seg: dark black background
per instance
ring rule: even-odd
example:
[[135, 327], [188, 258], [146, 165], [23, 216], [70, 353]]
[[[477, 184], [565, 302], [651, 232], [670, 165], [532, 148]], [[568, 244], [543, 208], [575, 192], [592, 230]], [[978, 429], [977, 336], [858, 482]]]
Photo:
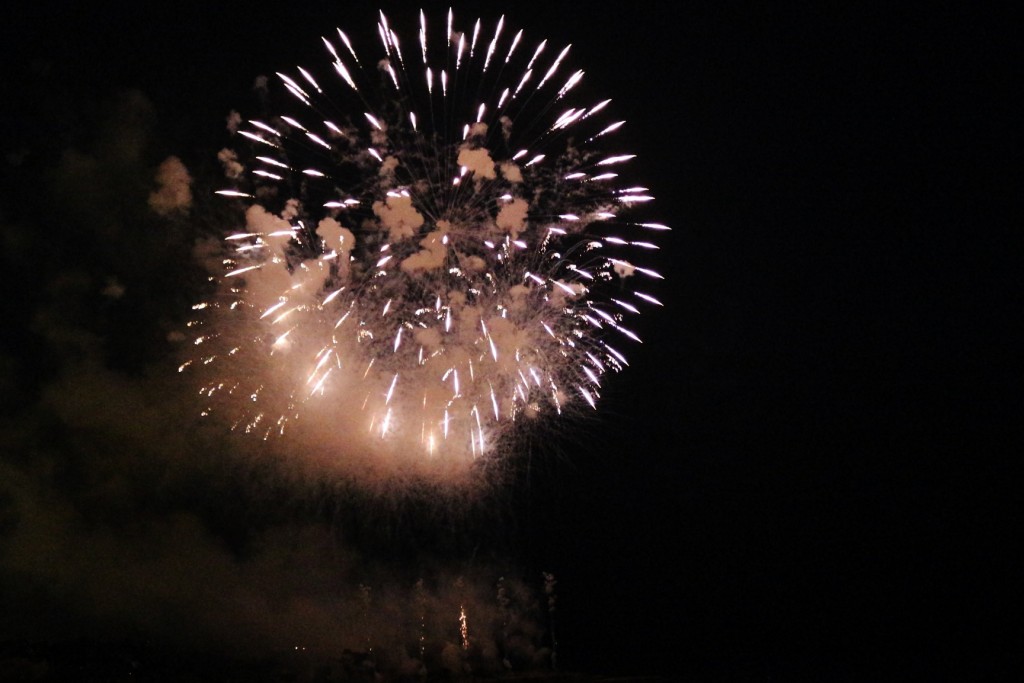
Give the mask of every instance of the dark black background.
[[[551, 2], [505, 9], [509, 25], [573, 46], [574, 62], [630, 123], [623, 133], [639, 157], [632, 170], [658, 197], [650, 212], [674, 228], [659, 257], [666, 307], [637, 324], [645, 343], [630, 354], [631, 368], [611, 381], [599, 418], [574, 428], [553, 449], [540, 449], [530, 475], [514, 495], [516, 552], [531, 571], [552, 570], [559, 579], [561, 654], [566, 667], [604, 673], [653, 671], [710, 680], [787, 678], [808, 675], [854, 680], [939, 665], [987, 678], [1015, 647], [990, 624], [1015, 617], [1010, 606], [1019, 590], [994, 590], [1010, 573], [1006, 560], [1020, 540], [1008, 531], [1020, 508], [993, 486], [1012, 449], [1004, 425], [1021, 410], [1010, 330], [1020, 309], [1009, 223], [992, 206], [1020, 194], [1019, 135], [995, 95], [1010, 55], [994, 19], [943, 6], [923, 13], [825, 3], [621, 3], [603, 10], [590, 3]], [[165, 149], [192, 166], [213, 163], [227, 111], [244, 106], [253, 77], [317, 57], [320, 34], [336, 27], [374, 27], [375, 8], [330, 2], [122, 5], [70, 2], [26, 4], [6, 26], [5, 103], [12, 131], [33, 126], [32, 75], [40, 63], [73, 108], [121, 89], [139, 88], [155, 103]], [[500, 8], [464, 6], [456, 16], [499, 15]], [[390, 2], [389, 17], [415, 21], [414, 11]]]

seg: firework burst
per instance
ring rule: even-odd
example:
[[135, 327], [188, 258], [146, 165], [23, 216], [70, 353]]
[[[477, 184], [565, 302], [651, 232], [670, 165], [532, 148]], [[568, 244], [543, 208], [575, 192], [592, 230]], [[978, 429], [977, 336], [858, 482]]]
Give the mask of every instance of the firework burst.
[[459, 32], [451, 12], [436, 28], [420, 13], [418, 40], [402, 43], [382, 12], [377, 27], [379, 53], [365, 55], [342, 30], [323, 37], [325, 64], [276, 74], [289, 112], [243, 122], [238, 129], [239, 151], [221, 152], [232, 185], [218, 193], [245, 204], [245, 227], [226, 236], [224, 266], [215, 294], [198, 305], [192, 357], [183, 365], [201, 372], [203, 413], [227, 413], [236, 428], [268, 438], [314, 420], [346, 442], [356, 439], [370, 449], [467, 462], [491, 451], [515, 423], [598, 403], [603, 377], [627, 364], [621, 346], [639, 342], [627, 319], [659, 301], [644, 291], [643, 281], [662, 277], [638, 262], [663, 224], [627, 222], [619, 214], [651, 198], [646, 188], [630, 186], [618, 174], [634, 156], [614, 147], [614, 133], [624, 122], [603, 118], [610, 101], [573, 102], [584, 72], [567, 67], [570, 48], [531, 41], [499, 20], [485, 29], [479, 19], [467, 32]]

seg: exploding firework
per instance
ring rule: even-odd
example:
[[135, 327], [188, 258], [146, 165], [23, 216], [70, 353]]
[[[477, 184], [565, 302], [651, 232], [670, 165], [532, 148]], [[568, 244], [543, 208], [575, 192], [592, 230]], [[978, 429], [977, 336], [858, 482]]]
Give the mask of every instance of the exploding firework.
[[626, 319], [659, 302], [641, 284], [662, 276], [637, 262], [638, 254], [658, 248], [650, 239], [665, 225], [624, 221], [620, 213], [651, 198], [646, 188], [624, 184], [618, 173], [634, 156], [612, 146], [620, 121], [602, 118], [611, 100], [572, 103], [584, 71], [567, 68], [570, 47], [556, 48], [506, 28], [503, 17], [486, 30], [478, 19], [469, 32], [458, 32], [451, 11], [435, 30], [420, 12], [418, 42], [403, 44], [382, 12], [377, 27], [380, 53], [370, 58], [341, 29], [323, 38], [325, 65], [276, 74], [291, 111], [239, 123], [240, 150], [221, 152], [232, 185], [218, 193], [245, 204], [245, 227], [226, 236], [224, 266], [215, 294], [196, 306], [194, 354], [185, 364], [202, 372], [202, 412], [228, 414], [236, 428], [266, 438], [314, 421], [346, 443], [357, 439], [371, 449], [468, 462], [491, 451], [518, 423], [597, 403], [605, 375], [627, 364], [620, 345], [639, 342]]

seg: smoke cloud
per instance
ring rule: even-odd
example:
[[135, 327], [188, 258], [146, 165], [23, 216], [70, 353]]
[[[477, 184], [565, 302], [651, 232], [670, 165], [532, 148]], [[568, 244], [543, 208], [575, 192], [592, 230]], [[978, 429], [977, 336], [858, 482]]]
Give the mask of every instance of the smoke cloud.
[[164, 216], [174, 211], [184, 211], [191, 207], [192, 197], [190, 185], [191, 179], [186, 168], [178, 158], [173, 156], [168, 158], [158, 167], [155, 178], [159, 188], [150, 194], [148, 203], [151, 209], [159, 215]]
[[[32, 164], [16, 171], [43, 189], [3, 216], [3, 268], [22, 277], [22, 296], [10, 318], [15, 324], [0, 350], [0, 623], [0, 641], [52, 642], [86, 637], [98, 641], [131, 639], [170, 647], [247, 656], [300, 651], [337, 662], [348, 649], [351, 663], [371, 652], [376, 671], [411, 673], [424, 667], [499, 671], [505, 659], [522, 668], [546, 659], [536, 588], [511, 578], [500, 584], [518, 597], [498, 600], [498, 577], [511, 571], [496, 553], [475, 561], [464, 537], [475, 522], [467, 521], [490, 493], [482, 486], [471, 496], [399, 484], [375, 485], [365, 458], [344, 467], [327, 467], [338, 452], [325, 452], [297, 463], [287, 450], [317, 444], [317, 427], [286, 447], [233, 434], [225, 424], [198, 415], [194, 384], [175, 369], [191, 302], [198, 300], [217, 254], [216, 235], [228, 226], [211, 211], [201, 220], [188, 218], [210, 193], [211, 178], [193, 177], [182, 158], [159, 155], [153, 104], [136, 91], [102, 104], [96, 119], [80, 123], [90, 134], [82, 145], [48, 150], [42, 141], [30, 141]], [[468, 613], [469, 643], [459, 633], [460, 609]], [[439, 552], [418, 552], [420, 544], [433, 544]]]

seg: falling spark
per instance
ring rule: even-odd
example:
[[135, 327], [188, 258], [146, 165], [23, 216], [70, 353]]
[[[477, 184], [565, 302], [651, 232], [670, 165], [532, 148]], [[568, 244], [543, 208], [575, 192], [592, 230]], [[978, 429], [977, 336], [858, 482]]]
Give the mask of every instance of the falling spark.
[[468, 619], [464, 606], [460, 604], [460, 613], [459, 617], [461, 641], [462, 647], [465, 651], [469, 649], [469, 642]]

